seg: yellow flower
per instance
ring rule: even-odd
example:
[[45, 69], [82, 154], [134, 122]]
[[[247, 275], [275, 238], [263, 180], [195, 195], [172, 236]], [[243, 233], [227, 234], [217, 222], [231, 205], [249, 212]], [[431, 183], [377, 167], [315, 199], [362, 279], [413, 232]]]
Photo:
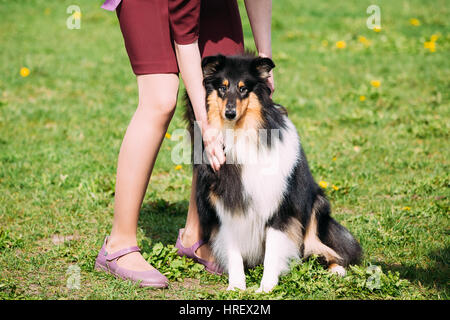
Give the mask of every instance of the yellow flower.
[[336, 161], [337, 159], [337, 157], [335, 155], [332, 159], [332, 161]]
[[340, 190], [338, 189], [340, 188], [334, 185], [332, 185], [332, 188], [336, 191]]
[[175, 170], [179, 170], [183, 168], [182, 167], [181, 165], [177, 165], [175, 168]]
[[436, 42], [438, 40], [439, 36], [440, 35], [434, 34], [430, 37], [430, 41], [432, 42]]
[[378, 32], [382, 31], [381, 30], [381, 26], [375, 26], [373, 29], [373, 31]]
[[360, 101], [362, 102], [366, 100], [366, 97], [363, 95], [362, 94], [359, 98]]
[[341, 40], [342, 41], [337, 41], [336, 43], [336, 47], [339, 49], [343, 49], [346, 48], [346, 42]]
[[379, 80], [371, 80], [370, 83], [373, 87], [377, 88], [380, 87], [381, 83], [381, 81]]
[[73, 13], [73, 18], [76, 19], [80, 19], [82, 14], [80, 13], [82, 12], [76, 11]]
[[171, 134], [170, 133], [166, 133], [165, 136], [167, 139], [171, 139]]
[[326, 189], [328, 185], [328, 183], [324, 181], [320, 181], [319, 184], [320, 187], [324, 189]]
[[23, 66], [20, 70], [20, 74], [22, 77], [26, 77], [30, 74], [30, 70], [28, 68], [24, 67]]
[[406, 206], [401, 209], [404, 211], [410, 211], [411, 209], [411, 207]]
[[416, 18], [411, 18], [410, 20], [410, 24], [413, 26], [420, 26], [420, 21]]
[[425, 49], [429, 49], [431, 53], [436, 51], [436, 43], [433, 41], [427, 41], [425, 42], [424, 43], [424, 47]]

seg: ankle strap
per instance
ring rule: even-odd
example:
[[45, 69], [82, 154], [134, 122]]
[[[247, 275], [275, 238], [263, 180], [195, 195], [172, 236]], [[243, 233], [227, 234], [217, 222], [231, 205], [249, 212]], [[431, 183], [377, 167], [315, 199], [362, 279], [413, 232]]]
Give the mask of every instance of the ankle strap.
[[106, 260], [109, 261], [111, 261], [121, 257], [127, 254], [134, 252], [139, 252], [140, 250], [141, 249], [137, 246], [133, 246], [131, 247], [122, 249], [111, 254], [107, 254], [106, 256]]
[[[190, 249], [195, 253], [197, 249], [201, 246], [206, 243], [203, 239], [200, 240], [193, 244], [190, 248], [186, 248], [186, 249]], [[178, 238], [181, 245], [181, 237], [184, 230], [185, 229], [179, 229], [179, 234]]]
[[204, 243], [205, 245], [205, 241], [201, 240], [198, 241], [191, 246], [192, 253], [193, 252], [195, 253], [199, 247], [203, 245]]

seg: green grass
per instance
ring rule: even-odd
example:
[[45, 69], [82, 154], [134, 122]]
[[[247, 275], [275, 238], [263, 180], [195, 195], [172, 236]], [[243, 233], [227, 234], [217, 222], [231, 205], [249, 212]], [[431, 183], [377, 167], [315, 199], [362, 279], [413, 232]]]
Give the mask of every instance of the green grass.
[[[66, 29], [67, 8], [73, 1], [0, 0], [0, 218], [0, 299], [392, 299], [449, 299], [449, 139], [450, 9], [446, 1], [375, 1], [381, 8], [382, 31], [377, 33], [366, 27], [366, 9], [374, 1], [274, 1], [273, 20], [273, 55], [275, 63], [276, 101], [286, 106], [298, 129], [316, 181], [328, 181], [327, 193], [331, 201], [335, 218], [351, 230], [361, 243], [365, 253], [362, 265], [351, 268], [344, 279], [329, 275], [314, 259], [292, 266], [291, 273], [281, 278], [280, 284], [270, 295], [259, 295], [254, 292], [262, 276], [262, 266], [247, 272], [248, 291], [226, 292], [227, 278], [209, 275], [193, 262], [176, 256], [173, 249], [178, 229], [184, 225], [188, 204], [191, 170], [187, 164], [177, 171], [169, 156], [177, 142], [165, 138], [142, 208], [138, 234], [145, 256], [171, 279], [170, 288], [163, 290], [144, 289], [93, 270], [95, 257], [112, 223], [116, 161], [122, 137], [137, 103], [137, 90], [115, 14], [98, 9], [101, 1], [77, 0], [82, 12], [81, 30]], [[68, 289], [66, 269], [75, 264], [81, 269], [80, 289]], [[181, 103], [168, 132], [184, 127]], [[246, 46], [253, 47], [249, 23], [242, 9]], [[372, 287], [370, 265], [381, 266], [378, 286]], [[423, 46], [433, 34], [439, 34], [434, 53]], [[19, 75], [20, 67], [30, 68], [30, 75], [24, 78]], [[358, 40], [361, 35], [371, 42], [367, 48]], [[346, 49], [337, 49], [335, 43], [342, 40], [346, 42]], [[370, 80], [381, 80], [380, 88], [371, 87]], [[410, 18], [419, 18], [420, 26], [411, 26]]]

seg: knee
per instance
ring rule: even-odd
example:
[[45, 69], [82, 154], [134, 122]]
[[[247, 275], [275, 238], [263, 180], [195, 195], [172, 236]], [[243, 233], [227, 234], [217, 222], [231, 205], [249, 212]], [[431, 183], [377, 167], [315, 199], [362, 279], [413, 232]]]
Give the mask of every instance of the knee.
[[176, 107], [177, 99], [176, 95], [172, 96], [154, 96], [148, 99], [140, 99], [138, 108], [159, 117], [172, 117]]

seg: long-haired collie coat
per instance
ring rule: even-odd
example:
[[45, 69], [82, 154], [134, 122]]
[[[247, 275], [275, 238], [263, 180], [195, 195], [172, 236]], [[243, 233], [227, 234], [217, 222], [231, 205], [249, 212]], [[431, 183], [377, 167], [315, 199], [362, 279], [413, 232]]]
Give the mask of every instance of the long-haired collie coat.
[[[264, 269], [259, 291], [269, 292], [278, 282], [279, 275], [289, 269], [289, 260], [317, 254], [330, 271], [343, 275], [347, 266], [358, 262], [362, 252], [361, 247], [349, 231], [330, 216], [330, 205], [325, 195], [312, 176], [295, 127], [287, 116], [286, 109], [272, 102], [267, 82], [270, 70], [275, 67], [271, 59], [247, 54], [236, 56], [212, 56], [204, 58], [202, 62], [205, 89], [207, 93], [206, 104], [209, 124], [222, 132], [226, 161], [216, 173], [207, 162], [193, 164], [197, 176], [196, 193], [197, 206], [204, 238], [210, 245], [217, 262], [229, 273], [229, 289], [246, 289], [244, 266], [250, 267], [263, 263]], [[192, 134], [196, 127], [192, 106], [187, 97], [187, 116]]]

